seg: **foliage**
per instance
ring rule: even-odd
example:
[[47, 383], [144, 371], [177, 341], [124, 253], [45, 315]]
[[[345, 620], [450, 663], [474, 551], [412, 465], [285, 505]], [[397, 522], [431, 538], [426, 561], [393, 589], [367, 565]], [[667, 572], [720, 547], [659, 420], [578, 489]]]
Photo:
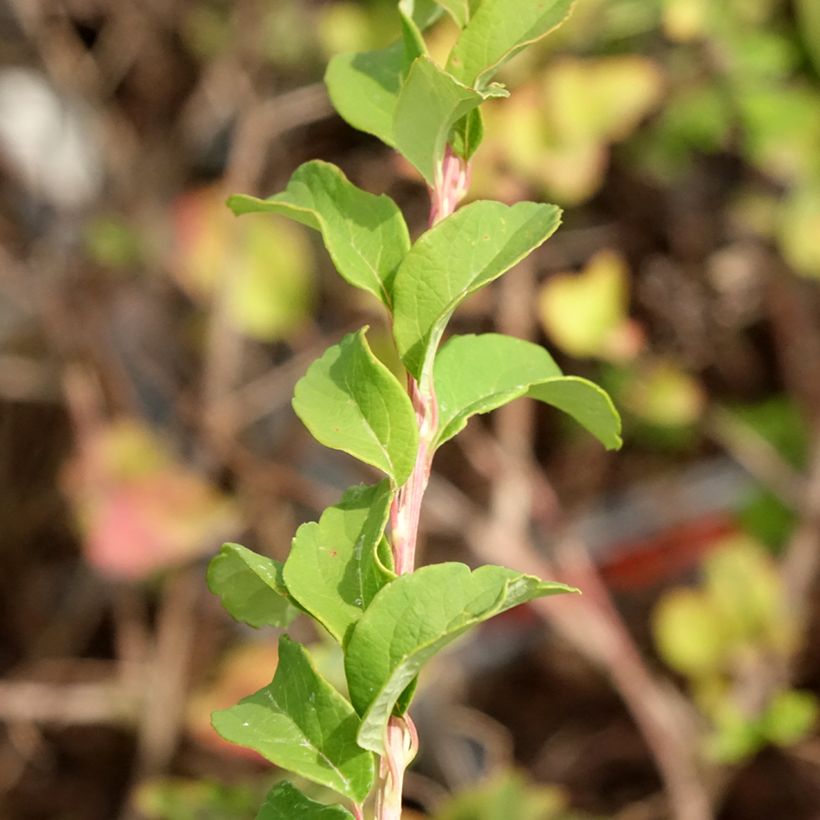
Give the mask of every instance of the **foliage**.
[[[549, 204], [478, 201], [455, 210], [466, 191], [469, 161], [482, 137], [480, 105], [509, 93], [492, 78], [508, 59], [558, 26], [569, 12], [571, 0], [485, 0], [479, 3], [400, 0], [402, 39], [383, 49], [333, 58], [326, 79], [333, 103], [346, 120], [395, 148], [417, 169], [431, 190], [431, 227], [412, 243], [402, 213], [389, 198], [360, 190], [332, 165], [314, 160], [297, 169], [284, 191], [265, 200], [238, 194], [228, 202], [236, 214], [273, 212], [318, 231], [342, 278], [374, 296], [389, 313], [397, 352], [406, 371], [407, 388], [370, 350], [366, 327], [346, 336], [312, 364], [295, 389], [293, 408], [318, 442], [351, 455], [385, 475], [379, 484], [353, 487], [316, 522], [300, 527], [284, 566], [235, 545], [226, 545], [210, 566], [209, 583], [234, 617], [253, 626], [284, 625], [300, 609], [312, 616], [342, 647], [349, 700], [320, 675], [306, 648], [282, 636], [276, 673], [270, 685], [213, 716], [214, 727], [228, 740], [254, 749], [271, 761], [346, 798], [359, 818], [366, 798], [376, 786], [379, 818], [400, 816], [402, 772], [414, 753], [412, 721], [407, 713], [419, 672], [428, 660], [471, 627], [503, 611], [536, 598], [575, 590], [500, 567], [445, 563], [412, 571], [419, 509], [435, 450], [467, 424], [469, 418], [526, 395], [565, 411], [611, 449], [620, 445], [618, 416], [604, 391], [584, 379], [564, 375], [549, 355], [534, 344], [494, 334], [452, 337], [442, 346], [448, 320], [466, 297], [500, 277], [549, 238], [560, 224], [561, 209]], [[346, 808], [318, 805], [286, 783], [273, 790], [258, 817], [351, 817]], [[444, 68], [431, 59], [422, 33], [446, 12], [462, 28]]]
[[796, 624], [783, 599], [783, 589], [774, 564], [760, 546], [746, 536], [726, 542], [705, 561], [703, 582], [698, 589], [680, 588], [667, 592], [658, 605], [654, 617], [654, 634], [659, 651], [670, 666], [689, 680], [696, 701], [711, 723], [708, 751], [717, 759], [732, 762], [751, 756], [767, 743], [790, 745], [806, 735], [813, 725], [819, 709], [812, 694], [790, 689], [779, 681], [762, 695], [749, 690], [759, 686], [757, 672], [795, 650]]

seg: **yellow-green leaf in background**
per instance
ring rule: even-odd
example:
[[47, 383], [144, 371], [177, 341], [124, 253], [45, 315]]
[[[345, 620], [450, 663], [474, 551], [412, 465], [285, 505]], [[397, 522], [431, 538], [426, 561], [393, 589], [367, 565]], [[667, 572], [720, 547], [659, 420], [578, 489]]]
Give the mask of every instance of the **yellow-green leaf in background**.
[[710, 597], [699, 590], [680, 588], [665, 593], [653, 612], [652, 626], [655, 643], [665, 662], [676, 671], [691, 677], [697, 677], [713, 674], [721, 670], [726, 656], [728, 637], [724, 632], [720, 615]]
[[740, 536], [710, 555], [704, 565], [705, 587], [716, 608], [722, 623], [737, 644], [758, 643], [783, 651], [789, 648], [793, 635], [790, 621], [785, 610], [780, 581], [775, 563], [752, 538]]
[[705, 397], [699, 382], [670, 361], [647, 360], [628, 376], [619, 397], [621, 405], [643, 422], [660, 427], [677, 428], [690, 426], [697, 421], [704, 407]]
[[581, 202], [593, 194], [601, 184], [607, 166], [609, 145], [626, 138], [657, 103], [663, 89], [663, 78], [656, 64], [648, 58], [633, 55], [592, 58], [567, 58], [554, 62], [542, 76], [540, 84], [532, 84], [517, 90], [505, 108], [488, 111], [486, 134], [504, 164], [532, 182], [544, 186], [549, 194], [566, 204]]
[[778, 233], [778, 238], [781, 251], [787, 263], [797, 272], [806, 276], [820, 278], [820, 207], [820, 187], [809, 187], [796, 189], [787, 199], [781, 212]]
[[710, 6], [710, 0], [664, 0], [663, 9], [663, 26], [664, 32], [669, 39], [678, 42], [688, 42], [702, 36], [706, 33]]
[[290, 336], [306, 321], [312, 308], [313, 298], [312, 256], [305, 238], [283, 219], [253, 215], [237, 221], [224, 206], [224, 195], [218, 187], [209, 187], [186, 193], [174, 204], [174, 230], [171, 269], [177, 283], [194, 300], [209, 306], [221, 287], [225, 287], [229, 319], [239, 332], [262, 341], [272, 341]]
[[529, 782], [517, 771], [507, 770], [499, 773], [483, 783], [465, 789], [447, 801], [435, 815], [435, 820], [528, 820], [559, 820], [566, 817], [566, 798], [554, 787]]
[[579, 274], [560, 273], [550, 277], [540, 291], [538, 302], [538, 314], [545, 331], [551, 340], [569, 355], [580, 358], [590, 357], [614, 361], [622, 361], [633, 357], [642, 345], [641, 332], [637, 325], [628, 318], [628, 300], [629, 276], [625, 261], [617, 252], [607, 250], [597, 253]]

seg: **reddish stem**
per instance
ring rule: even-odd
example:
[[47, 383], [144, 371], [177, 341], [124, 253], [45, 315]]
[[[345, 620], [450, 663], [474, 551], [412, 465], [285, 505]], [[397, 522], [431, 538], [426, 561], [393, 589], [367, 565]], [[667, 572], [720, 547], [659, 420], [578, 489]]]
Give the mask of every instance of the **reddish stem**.
[[[419, 381], [408, 374], [408, 392], [415, 411], [419, 434], [419, 445], [414, 468], [407, 482], [398, 490], [390, 510], [391, 538], [395, 569], [398, 575], [411, 573], [414, 569], [421, 505], [429, 478], [433, 453], [432, 445], [438, 424], [438, 408], [431, 372], [424, 371]], [[401, 798], [404, 770], [415, 755], [418, 744], [418, 735], [408, 714], [401, 718], [391, 716], [385, 738], [385, 755], [381, 758], [379, 791], [377, 795], [376, 820], [401, 820]], [[429, 228], [453, 213], [469, 187], [470, 175], [469, 163], [454, 154], [448, 146], [436, 177], [436, 184], [430, 188], [431, 204], [428, 223]]]

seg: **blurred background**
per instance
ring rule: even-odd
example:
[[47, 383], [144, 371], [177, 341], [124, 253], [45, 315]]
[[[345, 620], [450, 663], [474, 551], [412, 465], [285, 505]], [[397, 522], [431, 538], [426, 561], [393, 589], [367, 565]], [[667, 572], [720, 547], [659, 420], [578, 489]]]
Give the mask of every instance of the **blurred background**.
[[[545, 344], [567, 372], [591, 377], [610, 390], [625, 419], [625, 448], [615, 455], [544, 407], [519, 402], [471, 426], [439, 453], [423, 519], [422, 560], [494, 561], [578, 584], [586, 595], [514, 611], [461, 642], [424, 675], [415, 713], [423, 748], [407, 782], [407, 817], [441, 820], [703, 820], [820, 819], [820, 650], [816, 588], [820, 501], [820, 2], [805, 0], [579, 0], [570, 23], [503, 71], [513, 98], [488, 108], [486, 141], [475, 158], [472, 197], [549, 200], [566, 208], [563, 229], [527, 262], [465, 305], [452, 324], [457, 332], [495, 329]], [[378, 142], [347, 127], [331, 110], [320, 79], [330, 55], [384, 46], [399, 34], [393, 0], [2, 0], [0, 12], [0, 817], [8, 820], [249, 820], [278, 773], [253, 755], [220, 741], [209, 727], [209, 713], [268, 683], [276, 666], [275, 634], [235, 625], [204, 586], [205, 564], [226, 538], [282, 559], [298, 523], [314, 518], [350, 484], [374, 478], [363, 465], [315, 445], [289, 408], [291, 389], [310, 361], [347, 331], [369, 322], [371, 342], [386, 362], [395, 362], [383, 313], [337, 278], [315, 234], [274, 217], [232, 217], [222, 203], [229, 192], [274, 194], [302, 161], [318, 157], [337, 163], [359, 186], [395, 197], [417, 236], [426, 221], [426, 192], [415, 172]], [[340, 659], [306, 621], [293, 634], [311, 645], [326, 675], [343, 686]], [[445, 20], [431, 32], [433, 54], [444, 56], [456, 32]]]

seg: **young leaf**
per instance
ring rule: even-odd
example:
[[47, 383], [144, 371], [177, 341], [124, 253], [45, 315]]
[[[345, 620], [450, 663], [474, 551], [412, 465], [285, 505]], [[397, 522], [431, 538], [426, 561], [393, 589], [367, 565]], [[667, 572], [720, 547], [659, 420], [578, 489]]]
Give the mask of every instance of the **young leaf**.
[[339, 805], [326, 805], [315, 801], [308, 797], [286, 780], [277, 785], [269, 792], [265, 801], [257, 815], [256, 820], [353, 820], [353, 815], [346, 809]]
[[571, 416], [597, 438], [608, 450], [618, 449], [622, 446], [620, 417], [610, 397], [601, 387], [581, 377], [566, 376], [561, 378], [548, 380], [532, 386], [526, 395], [558, 408]]
[[380, 561], [377, 552], [387, 520], [393, 495], [388, 480], [374, 486], [357, 486], [349, 489], [338, 504], [325, 510], [318, 523], [313, 522], [302, 525], [294, 538], [291, 551], [284, 568], [284, 578], [291, 595], [342, 645], [350, 628], [359, 618], [380, 588], [394, 576]]
[[499, 334], [454, 336], [444, 345], [436, 358], [434, 369], [434, 380], [439, 411], [439, 429], [436, 436], [436, 447], [450, 439], [463, 429], [470, 417], [476, 414], [489, 412], [526, 393], [532, 384], [547, 379], [561, 377], [561, 371], [547, 351], [541, 346], [522, 340]]
[[464, 28], [470, 19], [470, 4], [469, 0], [438, 0], [439, 4], [448, 12], [460, 28]]
[[450, 143], [455, 154], [463, 159], [468, 160], [472, 157], [482, 142], [484, 135], [483, 119], [480, 108], [475, 108], [468, 115], [457, 122], [454, 127], [450, 137]]
[[510, 608], [535, 598], [575, 590], [562, 584], [546, 582], [502, 567], [483, 566], [473, 572], [463, 563], [443, 563], [422, 568], [411, 574], [400, 576], [380, 591], [353, 630], [346, 652], [345, 667], [351, 698], [362, 719], [357, 741], [364, 748], [382, 753], [385, 727], [400, 695], [431, 657], [474, 625]]
[[415, 60], [401, 89], [394, 115], [394, 136], [397, 149], [418, 169], [430, 186], [435, 185], [447, 142], [454, 125], [479, 106], [484, 99], [507, 94], [497, 86], [482, 94], [460, 83], [441, 69], [428, 57], [422, 56]]
[[408, 396], [394, 376], [373, 354], [367, 344], [364, 329], [344, 337], [339, 344], [333, 346], [311, 365], [306, 374], [296, 385], [293, 402], [294, 410], [316, 439], [326, 446], [343, 451], [381, 470], [391, 478], [394, 486], [401, 486], [408, 478], [414, 465], [418, 443], [418, 433], [414, 411]]
[[384, 49], [361, 53], [340, 54], [330, 60], [325, 76], [325, 81], [334, 109], [353, 127], [377, 137], [387, 145], [394, 147], [393, 120], [401, 84], [412, 61], [427, 51], [420, 33], [438, 18], [439, 10], [431, 0], [402, 0], [399, 7], [402, 18], [403, 39]]
[[441, 16], [442, 10], [434, 0], [400, 0], [398, 5], [402, 26], [402, 30], [405, 48], [405, 67], [409, 67], [416, 58], [427, 53], [427, 49], [422, 32], [430, 25]]
[[529, 342], [498, 334], [454, 336], [442, 348], [435, 361], [434, 376], [439, 409], [439, 426], [434, 445], [438, 447], [462, 430], [472, 415], [489, 412], [521, 396], [528, 395], [555, 406], [568, 413], [611, 449], [620, 446], [620, 418], [607, 394], [591, 382], [575, 377], [564, 377], [546, 349]]
[[212, 714], [212, 723], [217, 732], [228, 741], [251, 748], [273, 763], [321, 785], [328, 787], [357, 802], [363, 801], [372, 787], [375, 771], [373, 756], [359, 747], [356, 740], [359, 721], [349, 702], [318, 674], [304, 648], [283, 635], [279, 642], [279, 662], [272, 683], [228, 709]]
[[233, 618], [256, 628], [264, 626], [287, 627], [299, 612], [289, 598], [288, 592], [282, 577], [282, 563], [253, 552], [238, 544], [230, 543], [223, 545], [219, 553], [211, 561], [208, 568], [207, 581], [210, 590], [220, 597], [221, 603]]
[[479, 201], [467, 205], [423, 234], [411, 249], [400, 266], [394, 281], [394, 335], [399, 353], [407, 369], [419, 380], [424, 369], [432, 365], [432, 358], [446, 324], [458, 304], [475, 291], [497, 278], [543, 243], [559, 227], [561, 211], [557, 206], [524, 202], [511, 206], [492, 201]]
[[342, 118], [355, 128], [375, 136], [389, 146], [394, 147], [393, 118], [403, 75], [405, 56], [405, 44], [400, 41], [384, 49], [369, 52], [340, 54], [330, 60], [325, 76], [325, 81], [332, 104]]
[[526, 47], [547, 35], [561, 24], [569, 14], [574, 0], [483, 0], [462, 32], [448, 60], [447, 70], [464, 83], [479, 89], [485, 87], [500, 66]]
[[372, 293], [390, 308], [392, 280], [397, 268], [410, 247], [408, 230], [402, 214], [394, 202], [385, 195], [377, 196], [364, 191], [351, 184], [337, 166], [321, 161], [310, 161], [299, 167], [292, 176], [285, 191], [264, 200], [245, 195], [233, 195], [227, 202], [236, 215], [257, 212], [276, 213], [320, 231], [328, 251], [341, 276], [351, 284]]

